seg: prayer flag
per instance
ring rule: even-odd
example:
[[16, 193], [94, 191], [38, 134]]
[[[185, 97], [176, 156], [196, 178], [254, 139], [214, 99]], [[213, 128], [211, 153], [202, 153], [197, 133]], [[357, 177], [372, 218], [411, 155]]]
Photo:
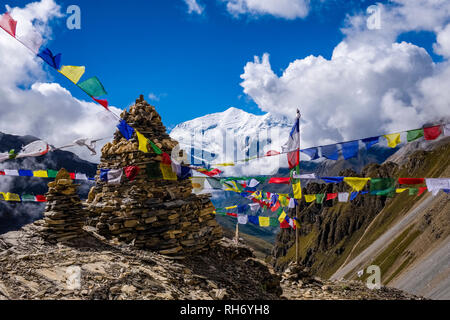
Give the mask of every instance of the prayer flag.
[[293, 192], [293, 197], [296, 199], [301, 199], [302, 197], [302, 191], [301, 182], [299, 179], [297, 182], [292, 184]]
[[281, 214], [278, 218], [278, 220], [281, 224], [286, 218], [286, 214], [283, 210]]
[[85, 72], [85, 67], [83, 66], [62, 66], [60, 70], [58, 71], [66, 77], [76, 85]]
[[349, 177], [345, 177], [344, 180], [349, 186], [351, 186], [353, 191], [361, 191], [365, 186], [370, 179], [371, 178], [363, 178]]
[[248, 216], [246, 215], [238, 215], [238, 224], [240, 224], [244, 225], [248, 223]]
[[14, 170], [4, 169], [5, 175], [8, 176], [19, 176], [19, 172], [18, 170]]
[[446, 178], [438, 178], [436, 179], [432, 178], [428, 178], [430, 179], [425, 179], [428, 191], [429, 191], [434, 195], [432, 196], [436, 196], [440, 190], [446, 189], [450, 189], [450, 179]]
[[78, 86], [91, 97], [99, 97], [107, 94], [102, 84], [97, 77], [92, 77], [79, 84]]
[[256, 225], [259, 225], [259, 217], [257, 216], [248, 216], [248, 221]]
[[229, 216], [237, 218], [239, 216], [235, 213], [226, 213], [227, 216]]
[[350, 195], [348, 192], [342, 192], [338, 193], [338, 196], [339, 202], [348, 202], [348, 199]]
[[59, 171], [53, 170], [47, 170], [48, 176], [50, 178], [56, 178], [56, 176], [58, 172]]
[[129, 140], [131, 139], [133, 134], [135, 131], [134, 129], [127, 124], [125, 120], [121, 120], [117, 127], [125, 138], [125, 139]]
[[358, 192], [352, 192], [350, 196], [350, 201], [353, 201], [356, 197], [358, 194]]
[[16, 37], [16, 31], [17, 21], [14, 20], [8, 12], [7, 12], [0, 17], [0, 27], [3, 29], [13, 37]]
[[26, 194], [27, 195], [23, 195], [21, 198], [22, 202], [35, 202], [35, 197], [34, 195], [30, 195]]
[[391, 178], [373, 178], [371, 179], [370, 188], [370, 192], [372, 195], [385, 196], [393, 194], [395, 191], [395, 186], [396, 182], [395, 179]]
[[139, 150], [145, 153], [148, 153], [148, 139], [139, 132], [136, 129], [135, 131], [138, 139], [139, 145]]
[[396, 148], [398, 144], [402, 143], [401, 142], [401, 138], [400, 133], [394, 133], [396, 134], [391, 134], [385, 135], [383, 136], [387, 139], [388, 145], [391, 148]]
[[397, 188], [396, 191], [396, 193], [400, 194], [406, 191], [407, 190], [409, 189], [407, 188]]
[[316, 195], [305, 195], [305, 201], [308, 203], [310, 203], [316, 200]]
[[287, 156], [288, 160], [289, 168], [291, 169], [299, 165], [300, 157], [299, 153], [300, 143], [300, 113], [298, 113], [296, 119], [295, 123], [290, 133], [289, 139], [288, 140], [286, 144], [282, 147], [283, 151], [284, 152], [288, 152]]
[[74, 180], [75, 180], [75, 173], [69, 173], [71, 179]]
[[100, 169], [100, 180], [111, 184], [120, 184], [123, 173], [123, 169]]
[[417, 194], [419, 190], [417, 189], [419, 188], [409, 188], [409, 194], [410, 196], [415, 195]]
[[88, 180], [88, 178], [86, 174], [82, 173], [76, 173], [75, 178], [75, 180]]
[[321, 204], [323, 203], [325, 196], [325, 194], [316, 194], [316, 203]]
[[21, 200], [19, 195], [18, 194], [10, 193], [6, 193], [5, 198], [6, 201], [16, 202], [20, 202]]
[[327, 183], [339, 183], [344, 181], [344, 177], [320, 177], [320, 179]]
[[140, 168], [136, 166], [127, 166], [124, 170], [125, 174], [129, 180], [129, 181], [133, 181], [137, 176], [140, 170]]
[[38, 195], [35, 197], [35, 201], [38, 202], [46, 202], [47, 200], [45, 196], [43, 195]]
[[426, 181], [425, 180], [424, 178], [399, 178], [398, 181], [399, 184], [413, 185], [422, 184]]
[[297, 202], [294, 198], [290, 198], [290, 199], [289, 203], [288, 208], [295, 208], [297, 204]]
[[19, 176], [24, 177], [32, 177], [34, 176], [32, 171], [30, 170], [18, 170]]
[[362, 139], [362, 142], [366, 145], [366, 149], [370, 149], [373, 145], [378, 143], [379, 141], [379, 137], [377, 136], [378, 137], [373, 137]]
[[338, 193], [330, 193], [328, 194], [327, 195], [326, 201], [327, 199], [327, 201], [332, 200], [338, 197]]
[[170, 180], [175, 181], [177, 180], [177, 176], [176, 173], [173, 172], [171, 165], [163, 164], [165, 163], [160, 163], [160, 167], [163, 177], [164, 180]]
[[53, 68], [57, 70], [61, 69], [60, 68], [61, 59], [61, 55], [60, 53], [54, 56], [50, 49], [46, 48], [38, 54], [38, 58], [39, 56], [45, 62]]
[[272, 213], [273, 212], [277, 211], [280, 207], [281, 206], [279, 201], [277, 201], [275, 205], [271, 208]]
[[103, 99], [98, 99], [94, 97], [92, 97], [92, 99], [101, 105], [107, 110], [109, 110], [108, 106], [109, 104], [107, 100]]
[[328, 159], [333, 160], [338, 160], [339, 156], [339, 154], [336, 143], [332, 145], [323, 146], [322, 149], [322, 156]]
[[345, 160], [355, 157], [358, 155], [359, 147], [359, 142], [357, 141], [351, 141], [349, 142], [345, 142], [341, 144], [342, 148], [342, 153]]
[[290, 229], [291, 227], [286, 219], [284, 220], [280, 223], [280, 228], [283, 229]]
[[271, 184], [290, 184], [290, 179], [289, 177], [285, 178], [281, 177], [274, 177], [276, 178], [271, 178], [268, 183]]
[[270, 156], [279, 155], [280, 153], [280, 152], [272, 150], [269, 151], [264, 155], [268, 157]]
[[270, 225], [270, 218], [268, 217], [259, 217], [259, 225], [262, 227], [269, 227]]
[[163, 153], [162, 154], [162, 158], [161, 162], [164, 164], [169, 165], [171, 165], [172, 161], [170, 156], [165, 152]]
[[278, 227], [280, 223], [279, 223], [278, 219], [274, 217], [270, 217], [269, 220], [270, 227]]
[[33, 174], [34, 177], [44, 178], [48, 178], [48, 172], [43, 170], [38, 170], [40, 171], [34, 171]]
[[304, 174], [299, 174], [295, 173], [291, 176], [295, 179], [301, 179], [310, 180], [317, 179], [316, 175], [314, 174], [316, 173]]
[[450, 124], [445, 124], [444, 127], [444, 135], [446, 136], [450, 136]]
[[157, 146], [156, 145], [156, 144], [149, 140], [148, 142], [149, 142], [152, 148], [156, 154], [161, 155], [162, 153], [161, 149]]
[[300, 151], [306, 154], [310, 157], [310, 160], [315, 160], [319, 158], [318, 152], [318, 148], [308, 148], [310, 149], [305, 149]]
[[[420, 187], [418, 191], [418, 196], [422, 195], [424, 192], [428, 190], [428, 188], [426, 187]], [[443, 189], [444, 191], [447, 189]]]
[[424, 130], [422, 129], [418, 129], [416, 130], [411, 130], [407, 132], [407, 141], [410, 142], [414, 141], [424, 136]]
[[439, 125], [431, 127], [425, 128], [424, 129], [424, 134], [425, 140], [434, 140], [438, 138], [442, 133], [442, 129], [440, 125]]

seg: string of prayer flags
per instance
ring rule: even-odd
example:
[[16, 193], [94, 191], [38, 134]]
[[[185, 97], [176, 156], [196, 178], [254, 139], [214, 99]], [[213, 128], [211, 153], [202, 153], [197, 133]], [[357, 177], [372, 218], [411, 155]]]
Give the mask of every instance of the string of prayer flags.
[[75, 84], [77, 84], [85, 72], [85, 67], [83, 66], [62, 66], [60, 70], [58, 72], [65, 76], [67, 78]]
[[342, 153], [345, 160], [355, 157], [358, 155], [359, 147], [359, 142], [357, 141], [348, 141], [350, 142], [345, 142], [341, 144], [342, 148]]
[[432, 193], [434, 197], [435, 196], [436, 196], [440, 190], [449, 189], [450, 189], [450, 179], [446, 178], [428, 178], [430, 179], [425, 179], [428, 191]]
[[373, 137], [362, 139], [362, 141], [365, 145], [367, 150], [369, 150], [371, 147], [379, 142], [379, 136], [375, 137]]
[[352, 189], [354, 191], [358, 191], [358, 192], [362, 190], [370, 179], [371, 178], [363, 178], [349, 177], [345, 177], [344, 180]]
[[108, 94], [107, 93], [102, 84], [97, 77], [92, 77], [88, 79], [77, 85], [82, 89], [82, 90], [90, 96], [93, 97], [98, 97], [104, 95]]
[[338, 149], [336, 144], [332, 144], [332, 145], [323, 146], [322, 149], [322, 156], [330, 160], [338, 160], [339, 156], [339, 154]]
[[385, 135], [383, 136], [387, 139], [388, 145], [391, 148], [396, 148], [399, 143], [400, 145], [401, 141], [401, 137], [400, 133], [396, 133], [392, 134]]
[[136, 129], [135, 131], [138, 139], [139, 145], [139, 150], [145, 153], [149, 153], [148, 146], [148, 139], [143, 135], [139, 132]]
[[17, 21], [14, 20], [8, 12], [7, 12], [1, 16], [0, 19], [0, 27], [8, 33], [13, 37], [15, 38], [16, 36], [16, 31]]
[[436, 125], [438, 126], [427, 127], [429, 128], [424, 128], [424, 136], [425, 140], [434, 140], [438, 138], [442, 133], [442, 130], [441, 125]]
[[132, 127], [127, 124], [125, 120], [121, 120], [117, 127], [125, 139], [129, 140], [131, 139], [133, 134], [136, 131]]
[[122, 177], [123, 174], [123, 170], [121, 169], [100, 169], [100, 180], [110, 184], [120, 184]]
[[398, 181], [399, 184], [414, 185], [422, 184], [425, 183], [425, 179], [423, 178], [399, 178]]
[[424, 130], [422, 129], [415, 129], [417, 130], [413, 130], [407, 131], [407, 141], [410, 142], [414, 141], [424, 136]]
[[62, 54], [53, 55], [53, 54], [50, 49], [46, 48], [45, 49], [40, 52], [39, 51], [38, 57], [39, 57], [50, 66], [55, 69], [58, 70], [60, 69], [61, 59]]

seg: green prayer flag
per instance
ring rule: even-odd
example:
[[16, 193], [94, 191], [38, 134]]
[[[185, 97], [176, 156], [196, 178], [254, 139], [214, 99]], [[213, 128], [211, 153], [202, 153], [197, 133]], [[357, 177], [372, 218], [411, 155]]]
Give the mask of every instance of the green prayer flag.
[[374, 195], [383, 196], [392, 196], [396, 189], [396, 179], [390, 178], [372, 178], [370, 182], [370, 194]]
[[271, 227], [275, 227], [279, 226], [279, 222], [277, 218], [271, 217], [270, 220], [270, 225]]
[[35, 201], [35, 196], [33, 195], [25, 194], [27, 195], [22, 195], [21, 198], [23, 202], [26, 202]]
[[157, 146], [152, 141], [148, 140], [151, 146], [156, 154], [161, 155], [162, 153], [161, 149]]
[[325, 196], [325, 194], [316, 194], [316, 203], [321, 204], [323, 203]]
[[424, 130], [422, 129], [418, 129], [416, 130], [412, 130], [407, 132], [407, 141], [410, 142], [411, 142], [420, 138], [424, 136]]
[[418, 188], [409, 188], [409, 194], [410, 196], [415, 195], [417, 195], [419, 190]]
[[47, 170], [48, 176], [50, 178], [56, 178], [56, 176], [58, 172], [59, 171], [53, 170]]
[[146, 167], [146, 173], [148, 178], [154, 179], [158, 179], [162, 178], [162, 174], [160, 168], [160, 163], [148, 163]]
[[93, 77], [83, 82], [78, 84], [79, 87], [90, 96], [93, 97], [98, 97], [104, 95], [108, 94], [107, 93], [104, 88], [100, 81], [99, 81], [97, 77]]

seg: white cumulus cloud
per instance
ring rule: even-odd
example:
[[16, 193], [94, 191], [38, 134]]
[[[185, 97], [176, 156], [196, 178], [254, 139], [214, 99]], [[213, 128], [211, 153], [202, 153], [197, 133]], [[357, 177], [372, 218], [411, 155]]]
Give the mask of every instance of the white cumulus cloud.
[[[335, 47], [331, 59], [326, 59], [320, 56], [310, 56], [291, 62], [280, 76], [272, 70], [268, 53], [247, 63], [241, 76], [244, 92], [257, 103], [261, 110], [294, 118], [298, 106], [302, 111], [302, 138], [304, 147], [330, 143], [420, 127], [423, 123], [436, 121], [450, 115], [450, 95], [445, 88], [450, 82], [450, 66], [448, 60], [435, 64], [425, 49], [410, 43], [395, 41], [402, 32], [425, 30], [437, 33], [436, 52], [448, 58], [449, 30], [447, 25], [449, 17], [450, 1], [396, 0], [396, 6], [383, 6], [381, 15], [382, 27], [378, 30], [368, 30], [366, 25], [367, 17], [365, 13], [350, 17], [344, 30], [345, 39]], [[416, 16], [420, 7], [425, 11], [420, 17]]]
[[197, 1], [198, 0], [184, 0], [184, 1], [188, 7], [188, 13], [190, 14], [195, 13], [200, 15], [203, 13], [204, 9], [204, 7], [200, 5]]
[[[75, 139], [84, 137], [93, 138], [111, 137], [114, 132], [115, 124], [101, 106], [96, 103], [75, 99], [67, 89], [51, 81], [44, 69], [44, 64], [42, 60], [34, 55], [27, 49], [2, 30], [0, 30], [0, 68], [1, 72], [0, 83], [0, 131], [8, 134], [27, 135], [33, 135], [40, 138], [57, 147], [72, 143]], [[52, 0], [42, 0], [28, 4], [23, 8], [8, 8], [13, 18], [18, 21], [17, 28], [17, 36], [22, 39], [27, 39], [31, 33], [34, 39], [42, 41], [51, 36], [51, 30], [47, 23], [51, 20], [62, 16], [59, 6]], [[69, 149], [85, 159], [98, 162], [99, 156], [92, 157], [88, 151], [78, 147]], [[110, 110], [118, 114], [122, 111], [110, 106]]]
[[303, 18], [308, 15], [310, 8], [310, 0], [221, 0], [226, 2], [227, 9], [231, 14], [236, 15], [246, 14], [255, 15], [270, 15], [281, 18], [290, 19]]

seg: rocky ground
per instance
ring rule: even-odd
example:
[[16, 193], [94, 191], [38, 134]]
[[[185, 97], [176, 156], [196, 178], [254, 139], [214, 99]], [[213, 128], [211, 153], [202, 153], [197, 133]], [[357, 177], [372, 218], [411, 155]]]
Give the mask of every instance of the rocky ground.
[[[99, 299], [103, 300], [148, 299], [154, 300], [177, 299], [234, 299], [238, 300], [249, 299], [269, 300], [282, 299], [302, 300], [307, 299], [417, 299], [398, 290], [384, 288], [377, 290], [369, 290], [364, 285], [353, 282], [344, 283], [324, 281], [310, 276], [292, 265], [282, 276], [275, 274], [271, 267], [262, 261], [255, 258], [251, 249], [242, 245], [236, 247], [231, 240], [224, 238], [215, 249], [205, 254], [179, 259], [136, 249], [130, 246], [111, 243], [95, 233], [93, 229], [87, 228], [83, 237], [63, 243], [54, 244], [44, 241], [38, 233], [39, 225], [33, 224], [25, 227], [21, 230], [0, 236], [0, 299], [71, 299], [84, 300]], [[81, 288], [70, 288], [70, 269], [76, 266], [81, 268]]]

